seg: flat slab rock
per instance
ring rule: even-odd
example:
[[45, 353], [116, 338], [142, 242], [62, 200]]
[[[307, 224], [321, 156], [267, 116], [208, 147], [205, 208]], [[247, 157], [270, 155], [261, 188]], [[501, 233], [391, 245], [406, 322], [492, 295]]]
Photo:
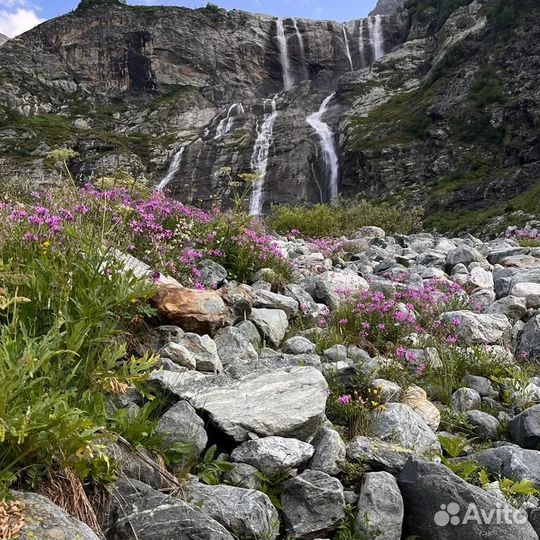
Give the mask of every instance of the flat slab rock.
[[25, 525], [17, 537], [17, 540], [99, 540], [99, 538], [87, 525], [68, 515], [65, 511], [57, 506], [48, 499], [40, 495], [33, 493], [14, 492], [14, 498], [24, 503], [25, 507], [24, 511]]
[[209, 388], [206, 392], [190, 397], [189, 400], [194, 407], [207, 413], [212, 423], [222, 432], [237, 442], [249, 440], [251, 433], [264, 437], [275, 435], [286, 437], [293, 437], [304, 441], [314, 434], [324, 421], [328, 385], [322, 374], [316, 369], [309, 367], [297, 367], [295, 368], [256, 373], [239, 381], [226, 383], [220, 387]]

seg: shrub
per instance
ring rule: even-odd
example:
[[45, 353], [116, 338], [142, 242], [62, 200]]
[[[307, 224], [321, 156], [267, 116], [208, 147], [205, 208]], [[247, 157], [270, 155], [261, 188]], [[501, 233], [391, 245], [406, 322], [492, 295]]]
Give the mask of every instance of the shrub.
[[407, 207], [403, 204], [377, 203], [361, 200], [343, 201], [334, 206], [320, 204], [310, 207], [280, 206], [275, 207], [268, 221], [269, 227], [281, 233], [296, 231], [307, 237], [319, 238], [328, 237], [336, 237], [350, 234], [365, 226], [377, 226], [382, 228], [389, 234], [408, 234], [421, 228], [422, 211], [418, 208]]

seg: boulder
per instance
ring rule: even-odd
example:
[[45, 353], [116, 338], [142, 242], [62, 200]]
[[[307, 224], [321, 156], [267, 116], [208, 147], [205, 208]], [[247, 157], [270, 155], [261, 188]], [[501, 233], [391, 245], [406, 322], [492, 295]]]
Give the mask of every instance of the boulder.
[[314, 447], [310, 444], [291, 438], [287, 438], [272, 436], [245, 442], [234, 449], [231, 455], [231, 460], [234, 462], [246, 463], [255, 467], [264, 474], [270, 477], [279, 475], [279, 474], [289, 470], [296, 469], [306, 464], [312, 458], [314, 451]]
[[527, 312], [526, 300], [524, 298], [515, 296], [507, 296], [498, 300], [488, 307], [486, 313], [491, 314], [501, 314], [507, 316], [512, 321], [517, 321], [523, 318]]
[[157, 352], [160, 357], [173, 361], [173, 363], [191, 370], [195, 370], [197, 366], [196, 359], [187, 348], [177, 342], [169, 342]]
[[441, 421], [441, 414], [438, 408], [428, 400], [425, 390], [415, 385], [411, 385], [407, 390], [402, 400], [403, 403], [411, 407], [426, 423], [433, 431], [437, 430]]
[[540, 452], [536, 450], [530, 450], [507, 444], [509, 445], [492, 448], [472, 454], [463, 459], [476, 461], [482, 467], [492, 474], [496, 476], [509, 478], [517, 482], [524, 480], [531, 480], [537, 489], [540, 488]]
[[296, 355], [301, 354], [310, 354], [315, 353], [316, 349], [316, 345], [306, 338], [301, 336], [294, 336], [286, 341], [283, 345], [282, 349], [284, 353]]
[[312, 459], [309, 465], [311, 469], [324, 472], [330, 475], [338, 475], [341, 471], [340, 464], [346, 461], [346, 446], [342, 439], [341, 435], [334, 429], [327, 427], [323, 427], [317, 433], [312, 442], [315, 451]]
[[387, 403], [385, 410], [379, 411], [374, 411], [370, 412], [371, 428], [373, 435], [384, 441], [393, 443], [410, 449], [418, 453], [424, 453], [432, 451], [440, 451], [440, 445], [436, 436], [426, 423], [412, 408], [405, 404], [399, 403]]
[[525, 325], [519, 339], [518, 349], [518, 353], [526, 353], [530, 359], [536, 360], [540, 359], [540, 315], [534, 315]]
[[218, 354], [216, 344], [212, 338], [208, 335], [200, 335], [193, 333], [187, 333], [179, 340], [179, 344], [187, 349], [196, 361], [197, 371], [215, 373], [220, 373], [223, 369], [222, 363]]
[[324, 538], [334, 532], [345, 517], [345, 503], [343, 486], [338, 480], [320, 471], [308, 470], [298, 476], [287, 481], [283, 484], [282, 507], [286, 532], [295, 538], [309, 540], [319, 538]]
[[401, 536], [404, 514], [403, 500], [396, 479], [387, 472], [370, 472], [365, 475], [361, 488], [357, 506], [358, 510], [355, 529], [361, 538], [375, 538], [379, 540], [400, 540]]
[[199, 280], [201, 284], [208, 288], [216, 288], [222, 285], [226, 281], [228, 274], [227, 270], [221, 264], [209, 259], [204, 259], [199, 262], [198, 267], [200, 274]]
[[165, 440], [171, 443], [180, 443], [192, 445], [195, 451], [199, 454], [207, 447], [208, 439], [203, 420], [198, 416], [192, 406], [185, 401], [180, 401], [162, 415], [157, 425], [157, 432], [163, 436]]
[[214, 339], [218, 355], [225, 369], [231, 366], [250, 365], [257, 361], [258, 355], [253, 344], [246, 336], [244, 331], [236, 327], [227, 327], [220, 330], [216, 335]]
[[510, 433], [512, 441], [524, 448], [533, 449], [538, 449], [540, 446], [540, 403], [539, 405], [535, 405], [527, 409], [516, 416], [510, 421]]
[[388, 471], [392, 474], [398, 474], [404, 467], [408, 458], [414, 453], [410, 449], [399, 446], [372, 438], [361, 436], [357, 436], [347, 445], [347, 458], [352, 461], [367, 465], [371, 469]]
[[19, 501], [23, 506], [22, 513], [22, 519], [19, 523], [15, 522], [12, 530], [15, 531], [19, 524], [23, 526], [17, 535], [8, 537], [20, 540], [99, 540], [98, 536], [85, 524], [72, 517], [62, 509], [43, 496], [33, 493], [14, 491], [13, 496], [15, 501]]
[[[116, 516], [112, 526], [107, 532], [107, 540], [162, 540], [166, 539], [185, 540], [234, 540], [233, 536], [218, 522], [212, 518], [195, 505], [157, 491], [142, 483], [134, 480], [119, 480], [113, 492], [111, 513]], [[74, 535], [68, 538], [72, 540], [78, 537]]]
[[250, 489], [260, 490], [262, 482], [259, 476], [259, 471], [254, 467], [248, 464], [242, 463], [235, 463], [233, 469], [224, 473], [223, 478], [226, 483], [230, 485]]
[[166, 319], [179, 326], [184, 330], [212, 336], [221, 328], [232, 324], [231, 311], [218, 291], [201, 291], [174, 285], [161, 285], [153, 301], [159, 314]]
[[220, 485], [206, 485], [195, 481], [187, 484], [183, 489], [183, 497], [210, 517], [220, 523], [237, 538], [248, 540], [259, 540], [263, 538], [269, 540], [274, 540], [279, 532], [279, 519], [278, 514], [267, 495], [259, 491], [232, 486]]
[[253, 307], [258, 308], [279, 309], [285, 312], [288, 317], [294, 317], [299, 311], [299, 303], [294, 299], [284, 295], [274, 293], [270, 291], [261, 290], [257, 290], [254, 297]]
[[398, 478], [398, 483], [404, 500], [405, 510], [404, 536], [416, 536], [423, 539], [436, 540], [517, 540], [537, 540], [537, 536], [527, 519], [527, 515], [476, 486], [467, 483], [442, 465], [411, 458]]
[[495, 439], [498, 437], [500, 428], [501, 427], [499, 422], [496, 418], [489, 414], [478, 410], [470, 410], [465, 413], [468, 420], [473, 427], [476, 433], [483, 439]]
[[462, 244], [457, 247], [453, 249], [448, 253], [447, 262], [448, 266], [452, 268], [458, 264], [463, 264], [467, 266], [473, 262], [486, 262], [485, 257], [476, 249], [464, 244]]
[[324, 421], [328, 387], [326, 381], [320, 372], [310, 367], [296, 367], [296, 368], [257, 373], [239, 380], [225, 383], [219, 387], [209, 388], [204, 392], [193, 393], [189, 399], [192, 405], [208, 414], [211, 421], [219, 430], [237, 442], [246, 441], [252, 432], [261, 437], [273, 436], [294, 437], [304, 441], [315, 433]]
[[497, 314], [479, 314], [469, 311], [464, 310], [444, 313], [441, 318], [445, 323], [457, 324], [455, 332], [464, 344], [470, 345], [477, 344], [496, 344], [505, 345], [509, 343], [512, 331], [512, 327], [508, 319], [505, 315]]
[[455, 391], [452, 396], [452, 407], [455, 411], [459, 412], [463, 412], [471, 410], [479, 409], [481, 406], [481, 396], [475, 389], [463, 387]]
[[287, 314], [281, 309], [254, 308], [249, 319], [253, 322], [260, 332], [265, 340], [272, 346], [278, 348], [285, 335], [288, 327], [288, 321]]
[[350, 295], [367, 290], [369, 286], [366, 280], [354, 272], [350, 271], [344, 271], [340, 272], [334, 271], [328, 271], [314, 279], [314, 299], [324, 304], [333, 310], [337, 309], [341, 304], [345, 298], [350, 298]]

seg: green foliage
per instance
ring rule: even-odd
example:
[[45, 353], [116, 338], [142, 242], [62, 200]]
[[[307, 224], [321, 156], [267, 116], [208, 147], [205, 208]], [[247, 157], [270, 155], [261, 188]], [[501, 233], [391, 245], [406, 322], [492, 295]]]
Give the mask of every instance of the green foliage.
[[217, 448], [216, 444], [207, 450], [196, 470], [196, 473], [201, 481], [209, 485], [216, 485], [220, 483], [223, 474], [234, 469], [234, 464], [221, 460], [215, 458]]
[[260, 472], [256, 472], [256, 476], [259, 481], [259, 486], [258, 491], [260, 491], [268, 496], [275, 508], [281, 510], [282, 507], [281, 502], [281, 497], [284, 490], [283, 483], [290, 478], [290, 471], [284, 471], [279, 474], [270, 476]]
[[538, 491], [531, 480], [525, 479], [517, 481], [507, 478], [502, 478], [499, 482], [500, 489], [507, 499], [513, 504], [518, 507], [529, 497], [538, 495]]
[[364, 475], [369, 470], [366, 464], [362, 462], [356, 462], [346, 461], [339, 464], [342, 472], [341, 478], [344, 485], [351, 488], [355, 489], [355, 491], [359, 489]]
[[335, 237], [350, 234], [365, 226], [378, 226], [382, 228], [389, 234], [407, 234], [421, 229], [422, 212], [419, 208], [408, 207], [403, 203], [394, 204], [373, 202], [360, 199], [341, 201], [336, 207], [321, 204], [310, 207], [292, 206], [276, 206], [268, 221], [269, 227], [281, 233], [297, 230], [304, 236], [314, 238]]
[[208, 3], [205, 7], [204, 9], [207, 11], [214, 13], [218, 13], [222, 10], [221, 9], [217, 4], [212, 3]]
[[451, 458], [457, 458], [462, 456], [470, 443], [467, 439], [457, 436], [452, 437], [440, 436], [438, 438], [442, 448], [445, 453]]
[[440, 30], [450, 15], [459, 8], [470, 3], [470, 0], [408, 0], [405, 6], [408, 11], [410, 24], [415, 20], [423, 25], [428, 24], [430, 33], [434, 33]]

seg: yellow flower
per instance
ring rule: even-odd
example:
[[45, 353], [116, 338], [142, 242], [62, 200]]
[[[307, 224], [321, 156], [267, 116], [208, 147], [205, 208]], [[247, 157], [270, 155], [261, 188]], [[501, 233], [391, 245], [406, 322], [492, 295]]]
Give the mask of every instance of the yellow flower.
[[42, 245], [45, 250], [49, 248], [51, 244], [49, 241], [44, 241]]

